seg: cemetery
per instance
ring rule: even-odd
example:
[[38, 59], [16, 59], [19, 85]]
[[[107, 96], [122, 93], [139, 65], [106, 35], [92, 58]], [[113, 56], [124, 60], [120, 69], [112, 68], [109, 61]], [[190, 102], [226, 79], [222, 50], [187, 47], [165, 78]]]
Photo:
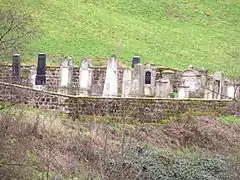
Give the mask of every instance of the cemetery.
[[12, 65], [9, 66], [5, 65], [0, 65], [0, 75], [1, 99], [15, 102], [19, 101], [26, 104], [36, 107], [59, 110], [67, 113], [76, 119], [82, 115], [98, 115], [103, 116], [108, 115], [116, 117], [120, 117], [127, 112], [132, 117], [136, 119], [148, 119], [155, 121], [186, 112], [190, 110], [210, 111], [214, 111], [222, 113], [227, 113], [228, 105], [236, 95], [235, 86], [222, 72], [215, 72], [212, 76], [208, 75], [208, 70], [191, 66], [190, 64], [186, 70], [178, 70], [167, 67], [158, 67], [151, 63], [141, 64], [139, 56], [134, 56], [132, 62], [132, 67], [127, 67], [119, 62], [118, 58], [112, 57], [107, 60], [107, 67], [94, 67], [89, 58], [84, 58], [81, 63], [80, 67], [73, 67], [72, 58], [68, 57], [63, 58], [60, 67], [47, 67], [47, 55], [42, 53], [38, 55], [37, 66], [21, 66], [21, 58], [19, 54], [13, 55]]

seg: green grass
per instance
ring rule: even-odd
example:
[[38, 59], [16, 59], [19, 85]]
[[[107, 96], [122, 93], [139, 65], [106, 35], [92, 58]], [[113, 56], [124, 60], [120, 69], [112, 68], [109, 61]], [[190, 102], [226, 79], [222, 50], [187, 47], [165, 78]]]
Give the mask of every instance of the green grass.
[[240, 117], [238, 117], [233, 115], [231, 116], [223, 116], [219, 117], [219, 119], [228, 124], [240, 124]]
[[[25, 56], [25, 62], [36, 63], [37, 55], [38, 52], [44, 52], [50, 55], [66, 56], [69, 55], [74, 57], [74, 64], [79, 66], [79, 61], [86, 56], [96, 58], [102, 58], [107, 57], [114, 53], [122, 40], [125, 40], [119, 56], [126, 64], [130, 65], [133, 55], [140, 55], [143, 62], [151, 61], [159, 65], [184, 68], [191, 64], [209, 69], [213, 71], [222, 70], [226, 72], [230, 71], [227, 63], [231, 62], [235, 68], [240, 69], [240, 55], [236, 58], [231, 58], [227, 53], [240, 52], [240, 0], [145, 0], [58, 0], [14, 0], [21, 4], [25, 10], [31, 12], [35, 19], [41, 26], [44, 32], [44, 36], [40, 39], [32, 42], [30, 46], [34, 51], [35, 56]], [[49, 64], [59, 62], [49, 59]]]

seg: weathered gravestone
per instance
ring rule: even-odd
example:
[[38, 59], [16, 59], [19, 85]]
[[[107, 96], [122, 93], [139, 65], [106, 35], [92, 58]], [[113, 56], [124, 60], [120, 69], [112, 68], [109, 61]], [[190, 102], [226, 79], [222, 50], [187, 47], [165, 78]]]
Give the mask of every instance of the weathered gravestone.
[[34, 65], [33, 64], [30, 68], [30, 74], [28, 78], [29, 82], [29, 86], [35, 89], [35, 85], [37, 72], [37, 67]]
[[155, 94], [155, 88], [156, 74], [156, 70], [154, 66], [150, 63], [146, 63], [145, 65], [144, 74], [144, 95], [147, 96], [154, 96]]
[[42, 53], [40, 53], [39, 55], [38, 53], [38, 58], [37, 73], [36, 78], [35, 85], [46, 85], [46, 54]]
[[213, 76], [213, 99], [220, 99], [225, 98], [226, 95], [225, 82], [224, 74], [221, 72], [215, 72]]
[[93, 72], [92, 65], [89, 60], [85, 57], [81, 63], [80, 71], [79, 76], [79, 95], [83, 96], [87, 96], [91, 95], [92, 81]]
[[115, 57], [111, 57], [108, 61], [106, 76], [104, 86], [103, 93], [103, 97], [119, 96], [118, 95], [118, 85], [117, 68], [117, 59]]
[[73, 71], [72, 58], [70, 57], [65, 57], [65, 59], [64, 57], [60, 66], [60, 86], [58, 90], [59, 93], [67, 94], [70, 93], [72, 82]]
[[135, 97], [144, 96], [144, 65], [140, 64], [136, 64], [134, 67], [133, 71], [132, 80], [131, 96]]
[[161, 72], [161, 78], [157, 80], [156, 81], [156, 97], [163, 98], [169, 98], [171, 93], [173, 92], [173, 87], [172, 80], [174, 77], [174, 71], [169, 70], [165, 70]]
[[12, 83], [15, 83], [20, 84], [21, 82], [21, 63], [20, 54], [15, 54], [13, 55], [12, 64]]
[[178, 98], [180, 99], [184, 99], [189, 98], [189, 86], [179, 86], [178, 89]]
[[129, 97], [131, 93], [132, 79], [132, 74], [133, 70], [130, 68], [125, 68], [123, 72], [123, 76], [122, 89], [122, 97]]
[[198, 98], [202, 96], [201, 91], [202, 93], [201, 80], [201, 76], [198, 72], [194, 70], [188, 69], [189, 70], [185, 70], [182, 75], [182, 85], [184, 86], [188, 86], [189, 88], [188, 87], [189, 93], [188, 91], [189, 95], [189, 98]]

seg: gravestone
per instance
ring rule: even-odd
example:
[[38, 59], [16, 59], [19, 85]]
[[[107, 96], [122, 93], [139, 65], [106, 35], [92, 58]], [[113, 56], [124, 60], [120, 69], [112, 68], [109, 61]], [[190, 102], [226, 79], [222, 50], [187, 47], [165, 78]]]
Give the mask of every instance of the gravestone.
[[156, 74], [156, 70], [154, 66], [153, 67], [151, 63], [146, 63], [144, 69], [144, 95], [147, 96], [154, 96], [155, 94], [155, 88]]
[[212, 77], [210, 75], [207, 79], [207, 85], [205, 87], [204, 95], [204, 99], [214, 99], [214, 95], [213, 90], [214, 82]]
[[34, 88], [35, 90], [35, 86], [37, 71], [37, 67], [34, 65], [33, 64], [30, 68], [30, 74], [28, 78], [30, 87]]
[[115, 57], [111, 57], [108, 61], [106, 76], [104, 86], [103, 93], [103, 97], [107, 97], [118, 96], [118, 85], [117, 68], [117, 59]]
[[135, 97], [144, 96], [144, 65], [140, 64], [136, 64], [134, 67], [133, 71], [132, 80], [131, 96]]
[[182, 75], [182, 83], [183, 81], [182, 85], [185, 86], [189, 86], [188, 91], [189, 89], [189, 97], [192, 98], [198, 98], [202, 96], [201, 91], [202, 93], [201, 80], [201, 76], [197, 71], [191, 70], [185, 70]]
[[225, 85], [225, 81], [224, 74], [221, 72], [215, 72], [213, 76], [213, 92], [214, 96], [213, 94], [214, 98], [212, 99], [220, 99], [224, 98], [226, 94]]
[[179, 86], [178, 89], [178, 99], [184, 99], [189, 98], [189, 89], [188, 91], [189, 86]]
[[125, 68], [123, 72], [123, 76], [122, 89], [122, 97], [129, 97], [131, 93], [132, 79], [132, 75], [133, 69], [129, 68]]
[[231, 98], [235, 98], [235, 92], [237, 87], [236, 87], [232, 84], [229, 83], [227, 87], [227, 96]]
[[66, 94], [70, 93], [72, 82], [73, 71], [72, 58], [70, 57], [65, 57], [65, 59], [64, 57], [60, 66], [60, 86], [58, 90], [59, 93]]
[[133, 69], [135, 65], [140, 63], [140, 57], [138, 56], [134, 56], [132, 62], [132, 67]]
[[[92, 83], [91, 94], [93, 96], [102, 96], [103, 94], [104, 83], [105, 79], [106, 71], [104, 71], [100, 68], [96, 69], [95, 67], [94, 72], [94, 73], [93, 76], [94, 74], [92, 81], [93, 79]], [[94, 79], [94, 78], [98, 78], [96, 79], [98, 80]], [[97, 74], [97, 77], [96, 76]]]
[[46, 85], [46, 54], [42, 53], [38, 54], [38, 59], [37, 72], [35, 85]]
[[173, 92], [172, 86], [170, 80], [168, 79], [159, 79], [157, 80], [156, 81], [156, 97], [161, 98], [169, 98], [169, 94], [172, 92]]
[[93, 72], [92, 65], [89, 60], [85, 57], [82, 61], [81, 64], [79, 76], [79, 95], [83, 96], [87, 96], [91, 95], [92, 81]]
[[21, 82], [21, 63], [20, 54], [15, 54], [13, 55], [12, 64], [12, 83], [15, 83], [20, 84]]

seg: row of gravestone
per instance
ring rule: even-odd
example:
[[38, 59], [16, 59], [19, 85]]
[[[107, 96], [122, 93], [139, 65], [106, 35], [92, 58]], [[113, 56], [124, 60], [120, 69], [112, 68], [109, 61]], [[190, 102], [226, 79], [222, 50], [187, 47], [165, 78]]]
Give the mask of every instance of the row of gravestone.
[[[46, 54], [42, 53], [41, 53], [39, 54], [38, 55], [38, 59], [37, 72], [35, 80], [35, 85], [46, 85]], [[12, 82], [19, 82], [21, 78], [21, 61], [20, 54], [15, 54], [13, 55], [12, 66]]]
[[[222, 73], [216, 73], [212, 79], [208, 78], [206, 71], [197, 70], [190, 67], [181, 73], [181, 75], [176, 78], [176, 72], [163, 72], [159, 75], [159, 69], [150, 63], [144, 65], [140, 63], [140, 56], [134, 56], [132, 63], [132, 68], [125, 68], [123, 72], [123, 80], [121, 90], [121, 97], [141, 97], [146, 96], [150, 97], [167, 98], [175, 92], [178, 92], [178, 98], [190, 98], [199, 97], [207, 99], [220, 99], [227, 95], [228, 87], [226, 85], [224, 77]], [[97, 86], [92, 85], [93, 70], [92, 65], [86, 57], [81, 63], [81, 66], [79, 74], [79, 83], [76, 94], [85, 96], [94, 95], [100, 95], [105, 97], [118, 96], [118, 61], [114, 56], [108, 59], [107, 68], [104, 85], [102, 89]], [[58, 89], [59, 93], [69, 94], [72, 87], [72, 83], [73, 67], [71, 57], [63, 58], [60, 68], [60, 83]], [[46, 82], [46, 54], [40, 53], [38, 56], [38, 61], [36, 75], [32, 75], [32, 84], [34, 88], [39, 89], [45, 88]], [[18, 81], [21, 76], [21, 69], [20, 71], [21, 63], [20, 54], [16, 54], [13, 56], [12, 69], [12, 78], [13, 82]], [[177, 83], [173, 80], [178, 79]]]

